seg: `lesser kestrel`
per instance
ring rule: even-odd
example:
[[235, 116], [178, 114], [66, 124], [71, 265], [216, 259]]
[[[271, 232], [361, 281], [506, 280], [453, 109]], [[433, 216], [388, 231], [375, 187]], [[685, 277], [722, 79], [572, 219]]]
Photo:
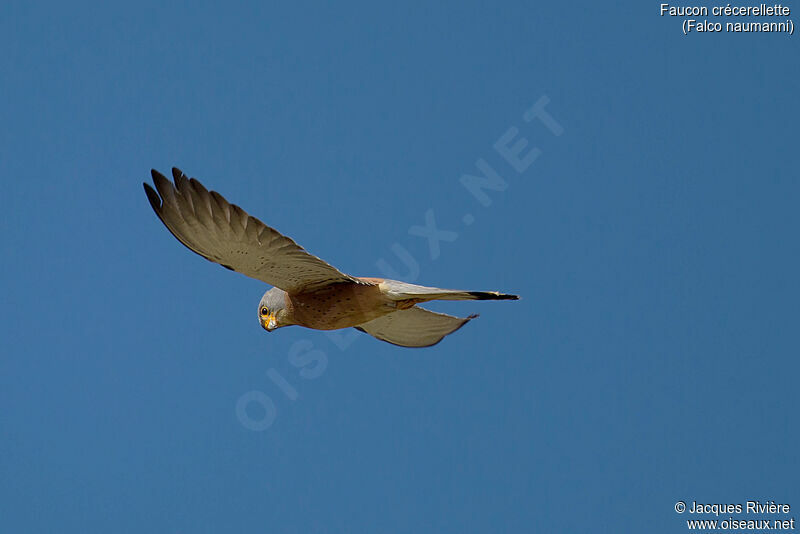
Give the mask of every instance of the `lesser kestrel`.
[[307, 252], [293, 241], [250, 215], [215, 192], [210, 192], [196, 179], [186, 177], [178, 168], [172, 168], [174, 184], [158, 172], [151, 170], [155, 188], [144, 182], [144, 189], [155, 213], [174, 236], [192, 251], [227, 268], [275, 286], [263, 295], [258, 308], [259, 323], [268, 331], [293, 324], [321, 331], [354, 327], [378, 339], [403, 347], [425, 347], [434, 345], [478, 315], [461, 318], [426, 310], [416, 305], [433, 300], [517, 300], [519, 296], [494, 292], [453, 290], [422, 286], [389, 279], [350, 276]]

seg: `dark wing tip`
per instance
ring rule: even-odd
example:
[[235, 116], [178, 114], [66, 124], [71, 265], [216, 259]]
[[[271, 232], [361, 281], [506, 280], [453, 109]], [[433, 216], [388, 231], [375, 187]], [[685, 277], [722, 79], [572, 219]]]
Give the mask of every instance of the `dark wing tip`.
[[477, 314], [472, 314], [467, 317], [466, 318], [467, 321], [472, 320], [479, 317], [481, 315]]
[[[147, 183], [143, 183], [144, 189], [153, 210], [157, 213], [160, 211], [162, 204], [161, 198], [151, 185]], [[157, 171], [153, 170], [152, 173], [157, 173]]]
[[180, 169], [176, 167], [172, 167], [172, 173], [173, 177], [176, 182], [180, 179], [180, 177], [184, 176], [184, 174]]
[[155, 169], [151, 169], [151, 175], [154, 180], [159, 179], [166, 179], [166, 177], [158, 171]]

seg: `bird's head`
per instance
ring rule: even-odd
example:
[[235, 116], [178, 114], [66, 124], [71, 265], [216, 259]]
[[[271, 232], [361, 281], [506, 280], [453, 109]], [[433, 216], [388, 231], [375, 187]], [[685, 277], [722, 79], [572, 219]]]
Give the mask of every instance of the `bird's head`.
[[272, 330], [292, 324], [287, 319], [286, 300], [285, 302], [286, 292], [276, 287], [274, 287], [266, 292], [263, 296], [259, 304], [258, 311], [260, 325], [266, 330], [271, 332]]

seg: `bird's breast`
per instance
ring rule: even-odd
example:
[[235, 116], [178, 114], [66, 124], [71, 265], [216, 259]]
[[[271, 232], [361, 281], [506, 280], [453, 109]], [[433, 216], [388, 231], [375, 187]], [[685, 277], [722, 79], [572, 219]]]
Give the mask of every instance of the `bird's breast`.
[[394, 303], [384, 297], [377, 285], [345, 284], [336, 284], [319, 290], [289, 296], [292, 320], [301, 326], [314, 329], [327, 330], [345, 328], [359, 325], [397, 310]]

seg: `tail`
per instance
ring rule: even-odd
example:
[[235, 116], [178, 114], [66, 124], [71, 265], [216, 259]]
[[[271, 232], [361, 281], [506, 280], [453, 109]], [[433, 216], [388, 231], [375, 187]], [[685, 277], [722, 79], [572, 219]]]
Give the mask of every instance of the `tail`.
[[413, 299], [421, 302], [435, 300], [518, 300], [519, 296], [511, 294], [506, 294], [493, 291], [472, 291], [454, 290], [422, 286], [391, 280], [385, 280], [379, 284], [383, 292], [393, 300], [406, 300]]
[[499, 293], [495, 291], [491, 292], [481, 291], [459, 291], [457, 292], [449, 292], [444, 294], [445, 296], [439, 298], [438, 300], [519, 300], [519, 295]]

